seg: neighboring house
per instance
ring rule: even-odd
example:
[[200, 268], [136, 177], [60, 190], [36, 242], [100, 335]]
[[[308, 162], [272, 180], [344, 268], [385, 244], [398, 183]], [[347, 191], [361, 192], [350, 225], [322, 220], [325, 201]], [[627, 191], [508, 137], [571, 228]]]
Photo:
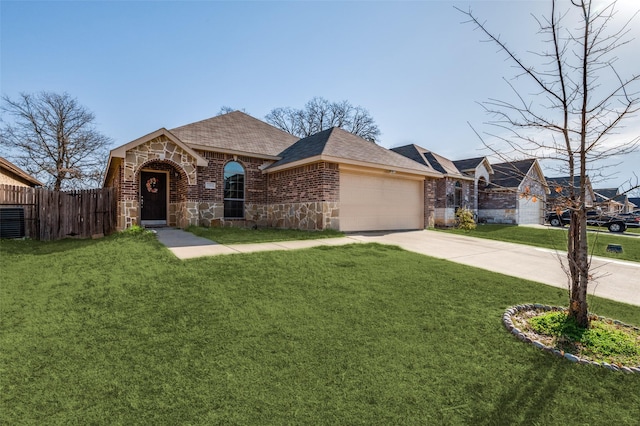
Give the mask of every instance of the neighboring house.
[[33, 187], [44, 186], [41, 182], [24, 171], [14, 164], [2, 157], [0, 157], [0, 184], [14, 185], [17, 186]]
[[[563, 177], [545, 177], [549, 190], [549, 195], [547, 195], [547, 203], [546, 210], [549, 212], [555, 210], [556, 207], [565, 208], [564, 203], [569, 195], [571, 186], [575, 189], [576, 194], [579, 195], [580, 191], [580, 176], [574, 176], [573, 181], [570, 177], [567, 176]], [[588, 176], [586, 176], [586, 187], [585, 204], [588, 208], [593, 206], [596, 198], [595, 194]]]
[[455, 224], [457, 210], [461, 208], [467, 208], [472, 209], [476, 202], [476, 191], [474, 191], [474, 178], [460, 172], [453, 162], [433, 152], [414, 144], [393, 148], [392, 151], [396, 152], [416, 162], [442, 174], [443, 178], [436, 181], [435, 200], [435, 209], [434, 226], [451, 226]]
[[164, 225], [184, 227], [191, 225], [215, 226], [252, 225], [312, 230], [331, 229], [346, 231], [422, 229], [433, 223], [436, 180], [442, 177], [442, 173], [338, 128], [329, 129], [301, 140], [240, 111], [236, 111], [169, 130], [162, 128], [111, 151], [105, 175], [104, 186], [118, 188], [118, 227]]
[[478, 201], [478, 194], [484, 191], [490, 182], [490, 176], [494, 173], [489, 161], [486, 157], [476, 157], [476, 158], [457, 160], [453, 162], [457, 169], [464, 174], [474, 178], [474, 184], [472, 192], [471, 190], [472, 207], [471, 207], [477, 218], [479, 208]]
[[633, 211], [640, 211], [640, 197], [629, 197], [628, 200], [629, 202], [632, 206]]
[[633, 211], [635, 203], [630, 202], [626, 194], [620, 194], [618, 188], [604, 188], [594, 190], [597, 202], [603, 212], [611, 214], [626, 213]]
[[542, 224], [544, 220], [544, 212], [546, 196], [549, 190], [537, 159], [528, 159], [491, 165], [494, 172], [491, 181], [484, 191], [479, 192], [478, 209], [478, 221], [490, 223], [525, 224]]
[[[27, 215], [35, 209], [33, 204], [25, 204], [27, 199], [31, 199], [34, 191], [26, 188], [39, 187], [44, 185], [41, 182], [30, 175], [14, 164], [0, 156], [0, 185], [9, 185], [9, 187], [3, 189], [0, 195], [2, 203], [0, 206], [0, 238], [20, 238], [28, 236], [28, 228], [25, 224], [25, 209], [28, 209]], [[25, 198], [26, 193], [30, 193], [29, 198]]]

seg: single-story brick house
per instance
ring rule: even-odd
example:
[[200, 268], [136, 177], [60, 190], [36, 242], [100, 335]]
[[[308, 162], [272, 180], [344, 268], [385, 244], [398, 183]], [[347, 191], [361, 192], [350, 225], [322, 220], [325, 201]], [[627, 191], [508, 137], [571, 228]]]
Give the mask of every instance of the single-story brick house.
[[477, 203], [475, 180], [474, 176], [467, 175], [461, 172], [452, 161], [431, 151], [413, 144], [392, 148], [392, 150], [429, 168], [442, 174], [443, 178], [436, 181], [435, 200], [435, 226], [453, 226], [456, 221], [456, 213], [459, 208], [467, 208], [473, 210]]
[[185, 227], [191, 225], [252, 225], [311, 230], [334, 229], [346, 231], [419, 229], [434, 225], [435, 182], [443, 177], [442, 173], [338, 128], [329, 129], [301, 140], [240, 111], [236, 111], [169, 130], [162, 128], [117, 148], [111, 151], [105, 175], [104, 186], [118, 188], [118, 228], [122, 229], [135, 224]]
[[494, 171], [490, 182], [483, 191], [479, 191], [478, 212], [478, 221], [487, 223], [524, 224], [544, 224], [544, 218], [546, 199], [549, 189], [537, 158], [490, 165]]
[[16, 165], [2, 157], [0, 157], [0, 184], [29, 187], [37, 187], [44, 186], [42, 182], [27, 173]]

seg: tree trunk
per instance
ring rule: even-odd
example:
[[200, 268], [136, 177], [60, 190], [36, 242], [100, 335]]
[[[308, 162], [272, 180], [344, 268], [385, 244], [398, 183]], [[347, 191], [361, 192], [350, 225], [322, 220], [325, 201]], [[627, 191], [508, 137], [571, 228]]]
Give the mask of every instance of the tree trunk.
[[568, 244], [568, 254], [570, 277], [570, 293], [569, 316], [575, 320], [580, 327], [588, 328], [589, 324], [587, 298], [587, 290], [589, 278], [589, 268], [587, 238], [586, 227], [586, 210], [584, 207], [571, 213], [571, 221], [569, 229]]

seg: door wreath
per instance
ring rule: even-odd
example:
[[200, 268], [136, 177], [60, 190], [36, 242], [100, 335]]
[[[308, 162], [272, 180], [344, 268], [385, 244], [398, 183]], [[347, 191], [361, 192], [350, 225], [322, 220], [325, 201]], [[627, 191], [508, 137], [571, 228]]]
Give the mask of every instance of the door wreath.
[[156, 177], [150, 177], [146, 182], [146, 188], [149, 193], [157, 193], [158, 191], [157, 185], [158, 181]]

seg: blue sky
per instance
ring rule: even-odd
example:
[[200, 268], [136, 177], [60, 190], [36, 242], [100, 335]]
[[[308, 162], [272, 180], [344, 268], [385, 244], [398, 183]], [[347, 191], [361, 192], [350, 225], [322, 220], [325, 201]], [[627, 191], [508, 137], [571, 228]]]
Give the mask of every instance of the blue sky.
[[[315, 1], [230, 1], [1, 1], [1, 94], [15, 97], [21, 92], [53, 91], [69, 93], [95, 113], [99, 130], [113, 139], [115, 148], [161, 127], [172, 128], [216, 115], [223, 105], [243, 110], [261, 120], [273, 107], [301, 107], [316, 95], [332, 101], [344, 100], [367, 108], [382, 132], [380, 144], [389, 148], [413, 142], [453, 160], [488, 154], [467, 122], [480, 131], [489, 130], [483, 123], [489, 119], [477, 103], [490, 98], [511, 98], [503, 77], [512, 78], [514, 71], [495, 46], [480, 42], [482, 38], [454, 7], [470, 8], [520, 53], [541, 48], [531, 13], [541, 14], [549, 7], [546, 1]], [[619, 186], [640, 168], [640, 153], [625, 158], [617, 176], [595, 186]], [[637, 42], [619, 53], [622, 74], [638, 73]], [[640, 133], [639, 118], [633, 118], [619, 137], [634, 136]], [[622, 11], [632, 11], [634, 0], [622, 0]], [[640, 41], [640, 24], [634, 30]]]

